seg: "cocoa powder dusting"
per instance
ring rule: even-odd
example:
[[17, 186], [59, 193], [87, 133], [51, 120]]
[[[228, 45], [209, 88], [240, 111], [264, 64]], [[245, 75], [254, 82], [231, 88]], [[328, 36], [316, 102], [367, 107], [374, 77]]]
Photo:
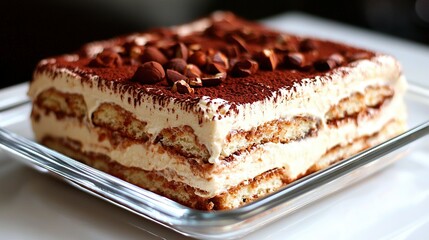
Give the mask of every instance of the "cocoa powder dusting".
[[[208, 29], [183, 36], [176, 35], [174, 28], [164, 30], [170, 34], [160, 34], [160, 29], [145, 32], [154, 38], [145, 45], [138, 47], [143, 54], [150, 52], [146, 49], [157, 49], [170, 60], [179, 57], [197, 64], [202, 73], [202, 78], [211, 76], [209, 66], [220, 52], [227, 58], [225, 63], [227, 78], [217, 85], [191, 87], [192, 94], [185, 94], [172, 90], [172, 83], [168, 84], [167, 79], [151, 84], [144, 84], [131, 80], [137, 69], [143, 62], [134, 52], [130, 52], [137, 43], [126, 36], [99, 43], [86, 45], [76, 52], [79, 58], [71, 60], [63, 56], [57, 57], [49, 63], [41, 64], [37, 67], [36, 72], [44, 72], [55, 75], [64, 68], [81, 77], [82, 83], [92, 84], [97, 79], [99, 88], [113, 89], [118, 94], [132, 93], [134, 99], [126, 99], [135, 105], [139, 105], [142, 96], [149, 95], [156, 102], [161, 104], [169, 102], [173, 99], [187, 109], [192, 109], [199, 102], [202, 97], [221, 98], [229, 102], [231, 106], [229, 110], [236, 111], [236, 105], [258, 101], [271, 96], [280, 88], [288, 88], [293, 90], [294, 84], [305, 78], [328, 75], [332, 70], [342, 66], [346, 66], [354, 61], [374, 57], [374, 53], [337, 43], [313, 39], [303, 39], [299, 37], [275, 31], [264, 26], [241, 19], [230, 14], [226, 14], [224, 19], [211, 19], [211, 25]], [[231, 73], [235, 63], [245, 60], [258, 61], [258, 54], [269, 49], [270, 54], [275, 54], [275, 62], [269, 63], [276, 67], [258, 69], [242, 75]], [[120, 63], [113, 66], [94, 67], [93, 63], [98, 54], [90, 54], [91, 47], [98, 44], [102, 49], [115, 52], [115, 57], [120, 56]], [[333, 55], [345, 62], [337, 62], [333, 68], [315, 68], [316, 62], [326, 59]], [[299, 56], [299, 63], [295, 63], [291, 64], [290, 56]], [[202, 55], [204, 59], [197, 59], [195, 53]], [[163, 67], [167, 70], [168, 64], [163, 60]], [[263, 61], [271, 61], [269, 57]]]

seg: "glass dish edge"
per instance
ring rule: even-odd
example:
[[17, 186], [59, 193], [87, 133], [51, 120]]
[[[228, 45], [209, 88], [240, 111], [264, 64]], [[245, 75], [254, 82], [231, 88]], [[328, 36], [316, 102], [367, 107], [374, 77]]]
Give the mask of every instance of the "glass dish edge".
[[[286, 211], [279, 211], [273, 214], [274, 210], [278, 210], [283, 205], [320, 187], [353, 171], [376, 161], [399, 148], [428, 134], [429, 130], [429, 120], [418, 126], [411, 128], [406, 132], [377, 146], [327, 168], [294, 182], [283, 189], [269, 196], [248, 205], [234, 210], [211, 212], [200, 211], [188, 208], [156, 194], [133, 185], [92, 168], [13, 133], [5, 129], [0, 128], [0, 147], [14, 157], [20, 160], [47, 170], [53, 174], [60, 177], [74, 186], [128, 210], [165, 226], [187, 236], [220, 239], [242, 236], [282, 216], [287, 215]], [[429, 90], [410, 83], [409, 91], [429, 99]], [[249, 224], [256, 221], [257, 227], [247, 228]], [[15, 106], [20, 106], [25, 103], [20, 97], [20, 102]], [[13, 104], [9, 104], [8, 109], [13, 108]], [[258, 216], [258, 221], [251, 220]]]

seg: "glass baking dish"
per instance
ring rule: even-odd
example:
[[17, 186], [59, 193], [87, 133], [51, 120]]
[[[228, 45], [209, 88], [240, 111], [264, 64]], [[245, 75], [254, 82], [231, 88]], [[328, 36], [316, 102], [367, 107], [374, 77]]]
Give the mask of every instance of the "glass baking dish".
[[0, 91], [0, 148], [14, 158], [30, 165], [40, 171], [51, 174], [86, 192], [96, 196], [143, 217], [188, 236], [207, 239], [224, 239], [241, 237], [277, 219], [284, 217], [308, 204], [326, 196], [372, 174], [396, 161], [406, 154], [409, 143], [429, 133], [429, 90], [410, 83], [406, 96], [409, 130], [403, 134], [316, 173], [312, 174], [290, 184], [281, 190], [266, 197], [237, 209], [224, 211], [207, 212], [191, 209], [151, 192], [145, 190], [83, 164], [40, 145], [32, 141], [29, 119], [31, 105], [26, 97], [27, 84], [23, 84]]

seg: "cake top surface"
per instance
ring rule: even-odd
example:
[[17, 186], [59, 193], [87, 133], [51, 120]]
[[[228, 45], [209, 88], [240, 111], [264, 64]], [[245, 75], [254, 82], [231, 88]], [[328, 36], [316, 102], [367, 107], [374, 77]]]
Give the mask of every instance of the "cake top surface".
[[347, 65], [357, 60], [368, 59], [374, 56], [373, 52], [333, 42], [296, 36], [276, 31], [259, 24], [247, 21], [228, 13], [221, 12], [185, 25], [168, 28], [153, 29], [148, 31], [119, 37], [109, 40], [87, 44], [73, 54], [60, 56], [40, 62], [35, 72], [54, 72], [62, 69], [66, 69], [80, 76], [83, 81], [96, 78], [108, 81], [114, 81], [113, 85], [129, 86], [161, 99], [172, 98], [178, 101], [197, 102], [203, 97], [220, 98], [231, 103], [247, 103], [262, 100], [280, 88], [290, 88], [303, 79], [326, 75], [338, 67]]

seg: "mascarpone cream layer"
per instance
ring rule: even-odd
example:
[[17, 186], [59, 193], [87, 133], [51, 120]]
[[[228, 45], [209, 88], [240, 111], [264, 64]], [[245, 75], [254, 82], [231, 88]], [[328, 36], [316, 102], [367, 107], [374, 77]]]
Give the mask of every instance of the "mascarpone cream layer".
[[[60, 92], [82, 94], [88, 108], [88, 119], [101, 103], [114, 103], [128, 111], [134, 113], [136, 118], [147, 123], [146, 129], [148, 133], [155, 137], [162, 129], [187, 125], [193, 128], [194, 132], [201, 144], [206, 146], [210, 154], [209, 162], [215, 164], [221, 162], [219, 158], [226, 143], [226, 137], [232, 130], [249, 130], [266, 122], [278, 119], [291, 119], [297, 115], [315, 117], [324, 120], [325, 114], [331, 106], [355, 92], [363, 92], [367, 86], [388, 85], [394, 85], [399, 80], [404, 83], [399, 64], [392, 56], [379, 55], [369, 60], [356, 61], [352, 66], [335, 69], [329, 75], [317, 77], [313, 79], [303, 79], [295, 84], [294, 90], [282, 88], [277, 91], [270, 97], [258, 102], [238, 105], [238, 113], [229, 109], [229, 103], [223, 99], [212, 99], [204, 96], [192, 110], [186, 110], [182, 105], [175, 102], [173, 98], [168, 100], [161, 105], [152, 99], [150, 95], [139, 93], [138, 89], [130, 89], [119, 94], [114, 90], [114, 83], [103, 80], [96, 76], [91, 77], [88, 81], [82, 81], [81, 77], [66, 69], [53, 67], [50, 71], [36, 72], [29, 90], [29, 96], [34, 100], [39, 93], [50, 88], [55, 88]], [[400, 93], [404, 91], [406, 85], [401, 83], [395, 92]], [[139, 95], [140, 103], [135, 105], [132, 100], [130, 103], [127, 99], [135, 99]], [[44, 64], [54, 61], [54, 59], [50, 59], [40, 62]]]
[[[197, 194], [204, 197], [212, 197], [224, 192], [231, 188], [260, 174], [271, 169], [284, 167], [289, 178], [293, 179], [304, 173], [313, 165], [331, 148], [337, 145], [345, 145], [362, 136], [367, 136], [376, 133], [385, 125], [393, 119], [405, 122], [405, 116], [402, 90], [405, 85], [405, 80], [401, 77], [396, 85], [396, 93], [390, 102], [383, 106], [378, 114], [368, 119], [360, 119], [357, 125], [352, 121], [337, 128], [330, 128], [323, 125], [316, 137], [310, 137], [305, 139], [284, 144], [278, 143], [267, 143], [259, 146], [254, 151], [235, 156], [235, 160], [230, 163], [218, 164], [209, 172], [199, 173], [193, 172], [188, 161], [181, 160], [165, 151], [159, 151], [160, 146], [156, 144], [134, 144], [124, 148], [113, 148], [107, 139], [99, 143], [97, 131], [87, 126], [85, 122], [80, 122], [76, 119], [68, 118], [58, 121], [53, 113], [47, 115], [35, 106], [34, 110], [43, 116], [36, 122], [32, 121], [37, 140], [41, 140], [45, 136], [69, 138], [82, 142], [83, 151], [97, 152], [108, 156], [122, 165], [130, 167], [137, 167], [149, 171], [156, 170], [167, 179], [185, 183], [199, 190]], [[397, 129], [398, 133], [404, 129]]]

